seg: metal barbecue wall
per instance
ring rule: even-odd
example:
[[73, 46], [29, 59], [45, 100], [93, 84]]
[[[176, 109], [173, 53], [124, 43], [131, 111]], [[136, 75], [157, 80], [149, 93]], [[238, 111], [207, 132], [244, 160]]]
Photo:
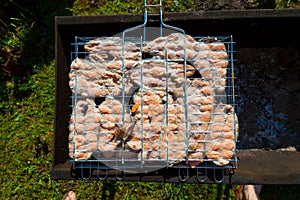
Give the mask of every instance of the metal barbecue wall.
[[[234, 35], [235, 42], [238, 44], [237, 51], [247, 49], [280, 47], [278, 48], [297, 47], [300, 43], [298, 37], [299, 33], [293, 29], [294, 25], [299, 23], [300, 18], [298, 9], [292, 10], [262, 10], [240, 11], [228, 11], [185, 13], [165, 13], [165, 20], [169, 24], [183, 28], [187, 34], [198, 35]], [[55, 121], [55, 131], [53, 155], [53, 170], [51, 176], [54, 179], [73, 179], [82, 178], [77, 174], [82, 174], [82, 168], [75, 167], [69, 162], [68, 151], [68, 127], [69, 116], [72, 111], [70, 107], [72, 103], [70, 97], [72, 95], [68, 84], [69, 79], [68, 75], [71, 57], [70, 56], [71, 49], [70, 45], [74, 40], [75, 36], [82, 35], [89, 37], [95, 36], [95, 30], [100, 36], [116, 34], [131, 27], [141, 24], [143, 17], [142, 15], [119, 15], [118, 17], [114, 16], [72, 17], [56, 17], [56, 24], [55, 28], [56, 36], [56, 88]], [[250, 149], [240, 149], [237, 155], [239, 159], [238, 168], [235, 172], [234, 176], [225, 176], [224, 183], [299, 183], [299, 170], [295, 167], [299, 162], [299, 155], [297, 151], [267, 151], [262, 149], [258, 149], [254, 151]], [[149, 173], [141, 174], [127, 174], [124, 181], [151, 181], [178, 182], [178, 168], [168, 168]], [[96, 171], [93, 178], [115, 180], [116, 174], [111, 171], [106, 172], [102, 171]], [[199, 182], [195, 169], [189, 170], [189, 178], [187, 182]], [[212, 177], [208, 181], [215, 182], [211, 174], [220, 174], [220, 170], [208, 170], [209, 177]], [[158, 25], [156, 20], [148, 22], [152, 25]], [[225, 170], [224, 173], [231, 174], [232, 172]], [[239, 56], [237, 60], [243, 60], [243, 57]], [[271, 178], [268, 174], [275, 178]]]

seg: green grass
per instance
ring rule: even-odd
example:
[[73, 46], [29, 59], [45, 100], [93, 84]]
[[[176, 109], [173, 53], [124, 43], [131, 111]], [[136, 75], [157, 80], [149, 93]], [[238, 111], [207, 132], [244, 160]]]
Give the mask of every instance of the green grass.
[[[144, 1], [142, 0], [133, 0], [129, 1], [125, 0], [113, 0], [109, 1], [103, 0], [94, 1], [84, 0], [75, 0], [71, 9], [73, 15], [92, 15], [115, 14], [126, 14], [139, 13], [143, 13]], [[195, 11], [195, 0], [166, 0], [162, 2], [164, 12], [178, 12], [191, 11]], [[147, 0], [147, 5], [154, 5], [159, 4], [159, 0]], [[148, 8], [148, 13], [155, 12], [153, 13], [158, 13], [159, 9], [152, 8]]]

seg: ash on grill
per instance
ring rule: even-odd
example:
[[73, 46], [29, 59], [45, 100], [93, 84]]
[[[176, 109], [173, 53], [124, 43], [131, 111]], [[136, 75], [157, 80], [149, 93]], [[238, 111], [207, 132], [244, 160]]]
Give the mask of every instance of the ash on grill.
[[232, 71], [226, 44], [215, 38], [204, 38], [197, 40], [190, 36], [179, 33], [173, 33], [164, 37], [160, 37], [148, 42], [142, 42], [137, 38], [125, 42], [119, 37], [85, 38], [79, 38], [75, 44], [77, 48], [83, 47], [83, 51], [76, 50], [69, 75], [70, 80], [69, 84], [73, 94], [73, 112], [70, 119], [69, 134], [69, 156], [75, 161], [95, 160], [101, 162], [119, 160], [147, 161], [156, 160], [166, 161], [167, 165], [181, 161], [187, 161], [190, 166], [194, 167], [205, 161], [211, 161], [219, 166], [223, 166], [235, 159], [235, 145], [238, 135], [238, 121], [232, 102], [234, 98], [232, 82]]

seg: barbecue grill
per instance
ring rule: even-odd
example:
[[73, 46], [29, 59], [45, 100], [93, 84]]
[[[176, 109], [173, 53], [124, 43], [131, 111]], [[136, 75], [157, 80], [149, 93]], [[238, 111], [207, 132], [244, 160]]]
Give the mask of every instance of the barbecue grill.
[[[243, 173], [246, 162], [256, 157], [256, 153], [244, 151], [237, 152], [238, 124], [235, 109], [236, 105], [235, 70], [235, 44], [229, 28], [224, 31], [214, 31], [215, 27], [224, 27], [219, 24], [213, 27], [210, 31], [206, 30], [191, 31], [189, 27], [177, 22], [185, 18], [168, 18], [172, 26], [164, 23], [162, 13], [162, 5], [149, 5], [145, 4], [145, 11], [142, 25], [139, 25], [140, 18], [125, 16], [119, 16], [130, 20], [110, 30], [103, 28], [100, 34], [95, 34], [95, 24], [106, 27], [111, 27], [111, 23], [99, 23], [99, 17], [76, 17], [76, 22], [72, 20], [72, 26], [68, 25], [69, 17], [56, 18], [57, 44], [56, 48], [57, 74], [56, 105], [56, 124], [53, 178], [66, 179], [83, 179], [188, 182], [207, 183], [211, 182], [222, 183], [232, 182], [236, 176], [238, 182], [243, 182], [239, 170]], [[233, 145], [231, 158], [222, 159], [209, 157], [211, 150], [205, 147], [217, 143], [219, 139], [224, 140], [224, 131], [217, 135], [213, 129], [213, 125], [221, 123], [213, 120], [225, 115], [229, 116], [232, 122], [222, 121], [223, 126], [229, 126], [233, 134], [230, 136]], [[203, 65], [197, 64], [194, 54], [200, 55], [200, 45], [225, 47], [216, 51], [225, 55], [222, 62], [226, 61], [225, 74], [217, 76], [218, 68], [211, 64], [208, 73]], [[192, 85], [198, 82], [204, 82], [210, 87], [214, 101], [210, 105], [214, 108], [208, 112], [212, 117], [208, 122], [193, 119], [204, 113], [200, 111], [201, 103], [191, 103], [191, 100], [203, 98], [203, 94], [194, 91], [203, 89], [203, 85]], [[158, 114], [163, 120], [157, 124], [159, 129], [156, 133], [152, 133], [150, 128], [146, 129], [146, 123], [150, 123], [154, 130], [155, 115], [147, 114], [146, 109], [149, 105], [142, 99], [150, 94], [159, 99], [161, 103], [151, 105], [157, 109], [161, 106], [162, 112]], [[110, 112], [114, 118], [120, 119], [110, 124], [112, 129], [100, 129], [109, 124], [104, 118], [110, 118], [102, 109], [104, 105], [111, 109], [120, 105], [121, 111]], [[179, 128], [173, 131], [170, 122], [171, 118], [170, 111], [174, 107], [182, 108], [182, 112], [176, 115], [176, 119], [181, 113], [182, 120], [177, 122]], [[159, 7], [159, 14], [148, 19], [147, 8]], [[110, 82], [105, 78], [94, 77], [91, 79], [90, 75], [100, 74], [96, 69], [112, 77]], [[182, 50], [174, 53], [173, 46], [177, 42], [170, 42], [172, 37], [183, 43], [175, 47]], [[195, 144], [202, 147], [192, 148], [192, 136], [196, 134], [200, 135]], [[197, 51], [190, 57], [190, 41], [197, 46]], [[150, 73], [161, 71], [160, 77], [154, 76], [154, 81], [148, 81]], [[88, 132], [89, 126], [94, 118], [99, 129], [93, 129]], [[117, 70], [105, 71], [102, 66], [115, 67], [111, 64], [117, 64]], [[195, 125], [207, 125], [206, 129], [191, 129]], [[103, 48], [102, 44], [110, 45], [116, 49], [113, 53], [110, 49]], [[174, 142], [171, 136], [178, 138], [178, 134], [182, 134], [182, 140]], [[146, 148], [149, 134], [152, 138], [150, 142], [152, 148]], [[202, 61], [213, 63], [212, 57], [206, 57]], [[154, 144], [166, 144], [165, 148], [155, 148]], [[139, 138], [138, 143], [135, 147], [132, 138]], [[91, 81], [97, 81], [97, 85], [92, 89]], [[194, 153], [200, 153], [199, 157], [188, 157]], [[190, 109], [190, 105], [198, 106], [198, 110]], [[103, 150], [99, 147], [102, 142], [106, 145]], [[196, 16], [191, 14], [190, 21], [195, 20]], [[85, 114], [79, 112], [78, 107], [85, 110]], [[81, 126], [85, 129], [81, 132], [77, 128]], [[113, 149], [104, 149], [115, 144]], [[248, 41], [242, 42], [239, 34], [241, 44], [245, 45]], [[163, 41], [159, 47], [157, 40]], [[153, 48], [148, 47], [154, 44], [158, 46]], [[102, 86], [99, 80], [106, 81]], [[210, 49], [202, 52], [214, 52]], [[182, 148], [172, 149], [176, 145]], [[266, 156], [261, 152], [260, 158]], [[64, 35], [72, 31], [72, 35]], [[238, 155], [242, 161], [238, 163]], [[89, 141], [84, 137], [89, 135]], [[157, 70], [150, 70], [158, 66]], [[94, 148], [89, 144], [96, 144]], [[249, 179], [244, 178], [248, 184]], [[135, 60], [132, 55], [137, 55]], [[90, 134], [96, 139], [91, 139]], [[106, 138], [105, 143], [101, 138]], [[170, 56], [173, 52], [175, 57]]]

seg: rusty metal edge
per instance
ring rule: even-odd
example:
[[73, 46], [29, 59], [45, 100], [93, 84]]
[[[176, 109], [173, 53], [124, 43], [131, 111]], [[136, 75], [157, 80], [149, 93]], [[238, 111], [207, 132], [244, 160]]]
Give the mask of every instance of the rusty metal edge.
[[[168, 12], [163, 15], [165, 21], [175, 21], [179, 20], [181, 21], [190, 20], [194, 20], [225, 19], [243, 19], [266, 18], [270, 18], [295, 17], [300, 17], [300, 9], [296, 8], [291, 8], [289, 9], [262, 9], [240, 10], [228, 10], [208, 11], [204, 11], [182, 12], [179, 13], [175, 12]], [[60, 25], [65, 25], [88, 24], [109, 23], [111, 24], [123, 22], [125, 23], [138, 22], [143, 22], [143, 13], [139, 14], [126, 14], [104, 15], [82, 16], [56, 16], [55, 19]]]

